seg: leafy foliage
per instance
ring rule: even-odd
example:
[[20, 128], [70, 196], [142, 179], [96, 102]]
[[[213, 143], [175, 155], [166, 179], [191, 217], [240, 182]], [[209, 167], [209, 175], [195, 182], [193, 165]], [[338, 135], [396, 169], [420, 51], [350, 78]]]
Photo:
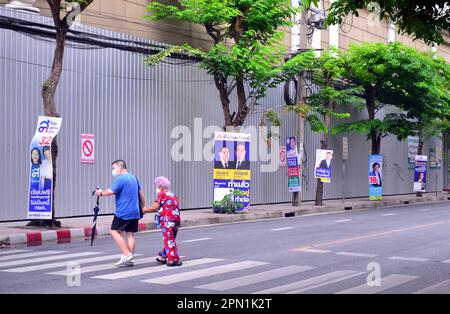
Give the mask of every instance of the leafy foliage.
[[[224, 113], [225, 125], [240, 126], [256, 104], [257, 100], [265, 96], [268, 89], [274, 87], [295, 75], [310, 65], [314, 57], [313, 51], [299, 54], [287, 62], [283, 62], [286, 48], [280, 43], [283, 38], [283, 34], [279, 29], [284, 26], [291, 26], [293, 17], [296, 12], [288, 0], [181, 0], [178, 6], [171, 6], [155, 1], [148, 4], [147, 8], [152, 14], [146, 18], [153, 20], [179, 20], [202, 25], [214, 42], [210, 50], [204, 51], [186, 45], [170, 48], [158, 54], [145, 59], [146, 64], [153, 66], [174, 53], [183, 51], [190, 55], [201, 57], [200, 67], [214, 78], [215, 84], [220, 93], [220, 99]], [[236, 115], [231, 115], [229, 95], [236, 90], [238, 97], [238, 111]]]
[[[438, 0], [431, 1], [415, 0], [378, 0], [376, 2], [380, 9], [379, 13], [380, 19], [386, 15], [395, 23], [401, 32], [409, 35], [413, 35], [415, 39], [420, 39], [424, 41], [428, 44], [434, 43], [441, 44], [445, 42], [441, 33], [450, 31], [450, 11], [448, 1]], [[338, 0], [332, 3], [327, 15], [327, 25], [342, 23], [342, 21], [349, 13], [358, 16], [358, 10], [367, 8], [373, 0]], [[312, 1], [317, 3], [317, 0]]]

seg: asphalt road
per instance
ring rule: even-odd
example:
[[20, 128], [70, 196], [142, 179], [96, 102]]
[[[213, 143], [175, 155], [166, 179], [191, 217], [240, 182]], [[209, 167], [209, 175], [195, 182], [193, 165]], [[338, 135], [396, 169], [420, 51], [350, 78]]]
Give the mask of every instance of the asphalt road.
[[0, 250], [0, 293], [140, 293], [213, 294], [242, 293], [246, 294], [291, 293], [450, 293], [450, 202], [442, 202], [330, 214], [303, 216], [221, 225], [185, 228], [180, 229], [177, 241], [183, 260], [183, 266], [170, 268], [156, 263], [153, 258], [162, 246], [162, 235], [157, 231], [137, 233], [137, 255], [134, 268], [115, 268], [114, 263], [118, 260], [119, 252], [109, 237], [100, 237], [91, 248], [87, 240], [65, 244], [47, 244], [42, 247], [16, 247]]

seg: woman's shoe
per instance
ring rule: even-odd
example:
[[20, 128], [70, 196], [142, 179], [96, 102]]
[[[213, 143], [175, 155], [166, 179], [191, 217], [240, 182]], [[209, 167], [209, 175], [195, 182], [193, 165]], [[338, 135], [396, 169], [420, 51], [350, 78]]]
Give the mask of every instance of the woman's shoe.
[[176, 266], [180, 266], [182, 265], [182, 261], [180, 260], [177, 261], [167, 262], [167, 266], [171, 266], [169, 267]]
[[161, 257], [157, 257], [156, 260], [158, 262], [162, 264], [166, 264], [167, 263], [166, 258]]

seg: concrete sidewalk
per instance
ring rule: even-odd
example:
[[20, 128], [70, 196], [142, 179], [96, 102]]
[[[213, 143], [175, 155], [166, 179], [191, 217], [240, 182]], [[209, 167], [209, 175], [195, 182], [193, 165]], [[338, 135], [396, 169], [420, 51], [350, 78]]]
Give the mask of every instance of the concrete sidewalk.
[[[228, 223], [261, 219], [277, 218], [318, 213], [341, 212], [348, 210], [356, 210], [408, 204], [442, 201], [449, 201], [450, 207], [450, 193], [426, 193], [421, 199], [414, 194], [395, 196], [384, 196], [382, 201], [369, 201], [367, 197], [346, 200], [344, 205], [343, 200], [326, 200], [322, 206], [315, 206], [313, 202], [303, 202], [300, 207], [292, 207], [290, 203], [267, 205], [257, 205], [251, 206], [250, 211], [236, 214], [223, 214], [213, 213], [211, 209], [187, 210], [181, 212], [182, 221], [181, 227]], [[20, 244], [30, 246], [41, 245], [48, 240], [59, 243], [67, 243], [77, 239], [90, 240], [92, 217], [83, 217], [81, 218], [71, 218], [59, 219], [62, 224], [62, 228], [54, 230], [32, 228], [25, 228], [26, 222], [20, 222], [0, 223], [0, 248]], [[109, 235], [109, 229], [113, 216], [99, 216], [97, 222], [97, 236]], [[139, 221], [139, 231], [151, 230], [155, 229], [153, 222], [154, 214], [147, 214]]]

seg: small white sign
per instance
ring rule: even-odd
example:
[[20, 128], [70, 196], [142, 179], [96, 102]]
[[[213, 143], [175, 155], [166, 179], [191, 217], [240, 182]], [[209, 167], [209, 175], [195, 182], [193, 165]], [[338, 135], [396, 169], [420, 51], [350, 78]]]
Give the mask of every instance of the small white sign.
[[343, 137], [343, 142], [342, 155], [343, 153], [342, 158], [344, 160], [348, 160], [348, 137]]
[[83, 163], [95, 163], [95, 135], [93, 134], [81, 134], [81, 142], [80, 140], [81, 146], [80, 145], [81, 151], [81, 155], [80, 162]]

